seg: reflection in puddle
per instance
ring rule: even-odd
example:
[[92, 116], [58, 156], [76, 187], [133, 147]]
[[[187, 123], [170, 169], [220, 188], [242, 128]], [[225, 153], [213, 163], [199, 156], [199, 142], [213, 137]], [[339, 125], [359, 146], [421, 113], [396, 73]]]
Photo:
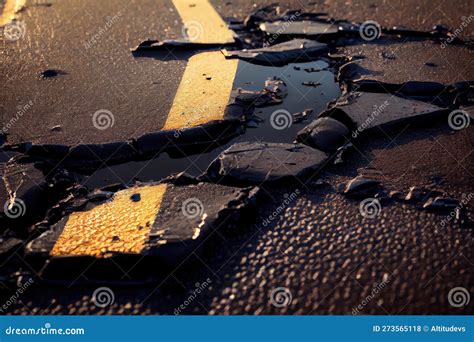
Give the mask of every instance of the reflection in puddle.
[[[115, 183], [129, 183], [135, 181], [157, 181], [172, 174], [184, 171], [189, 174], [196, 176], [203, 173], [211, 162], [224, 150], [234, 143], [246, 141], [258, 141], [288, 143], [293, 142], [297, 132], [310, 122], [323, 110], [327, 108], [327, 103], [337, 98], [341, 93], [332, 71], [320, 69], [325, 69], [329, 65], [322, 61], [316, 61], [304, 63], [294, 63], [281, 67], [267, 67], [240, 61], [236, 74], [233, 89], [241, 88], [248, 90], [259, 91], [264, 88], [265, 80], [275, 77], [282, 79], [287, 84], [288, 94], [281, 104], [255, 109], [255, 115], [264, 120], [253, 128], [247, 128], [245, 133], [237, 137], [228, 143], [218, 147], [210, 147], [207, 152], [178, 158], [171, 158], [164, 152], [156, 158], [149, 160], [126, 163], [101, 169], [95, 172], [87, 181], [85, 185], [91, 188], [101, 187]], [[313, 113], [309, 114], [306, 121], [295, 123], [285, 129], [279, 130], [272, 127], [270, 120], [271, 114], [277, 110], [285, 110], [291, 113], [302, 112], [307, 109], [313, 109]]]

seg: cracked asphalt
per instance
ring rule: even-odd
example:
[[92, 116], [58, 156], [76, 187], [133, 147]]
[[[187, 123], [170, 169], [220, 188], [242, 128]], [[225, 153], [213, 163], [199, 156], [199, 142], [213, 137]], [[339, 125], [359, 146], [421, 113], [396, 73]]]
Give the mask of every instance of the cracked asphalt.
[[[345, 314], [474, 314], [473, 301], [461, 307], [454, 307], [448, 297], [453, 288], [462, 287], [474, 296], [473, 200], [474, 188], [474, 129], [472, 125], [460, 130], [450, 129], [446, 118], [430, 118], [420, 123], [404, 122], [392, 128], [376, 127], [355, 143], [350, 153], [341, 164], [328, 163], [318, 176], [290, 183], [264, 184], [261, 188], [264, 197], [248, 223], [206, 240], [201, 253], [192, 252], [189, 259], [164, 273], [157, 281], [134, 284], [128, 270], [121, 268], [121, 280], [88, 284], [85, 275], [64, 282], [41, 281], [34, 264], [25, 267], [35, 281], [5, 312], [11, 314], [175, 314], [179, 308], [179, 314]], [[150, 0], [97, 2], [86, 0], [62, 1], [50, 0], [51, 6], [28, 4], [18, 17], [26, 24], [26, 36], [14, 43], [2, 39], [0, 75], [3, 87], [0, 93], [0, 115], [3, 125], [18, 113], [18, 106], [34, 102], [8, 130], [7, 144], [99, 144], [136, 138], [163, 128], [187, 64], [186, 57], [152, 58], [132, 56], [130, 49], [146, 38], [175, 39], [182, 36], [182, 23], [171, 2]], [[446, 84], [474, 80], [472, 48], [454, 45], [442, 49], [437, 43], [393, 37], [370, 43], [343, 37], [335, 52], [353, 56], [364, 56], [358, 78], [393, 83], [412, 81], [431, 81]], [[313, 12], [327, 12], [331, 17], [359, 22], [374, 20], [385, 26], [404, 26], [425, 31], [440, 23], [455, 28], [474, 11], [470, 1], [422, 1], [360, 2], [336, 1], [281, 1], [281, 10], [299, 8]], [[385, 191], [398, 191], [403, 198], [411, 187], [425, 188], [458, 199], [468, 196], [465, 221], [446, 220], [446, 213], [423, 210], [420, 203], [392, 200], [382, 201], [379, 215], [372, 218], [361, 215], [361, 202], [341, 194], [341, 185], [358, 175], [380, 180]], [[210, 1], [222, 18], [234, 17], [242, 20], [259, 5], [269, 5], [272, 1], [240, 1]], [[115, 120], [113, 128], [99, 131], [92, 125], [92, 114], [103, 107], [113, 112]], [[113, 290], [114, 302], [105, 307], [97, 306], [92, 294], [101, 285]], [[283, 305], [275, 305], [273, 292], [285, 288], [291, 299]], [[5, 280], [7, 274], [1, 274], [5, 289], [0, 293], [3, 303], [17, 288]], [[49, 80], [38, 76], [45, 69], [59, 69], [65, 73]], [[473, 37], [474, 27], [472, 23], [461, 33], [463, 38]], [[122, 175], [119, 170], [130, 166], [121, 164], [110, 173]], [[209, 285], [196, 296], [195, 291], [203, 282]], [[331, 98], [326, 98], [315, 108], [324, 108]], [[146, 264], [155, 271], [160, 264]], [[115, 179], [105, 180], [105, 186], [114, 183]], [[111, 26], [103, 24], [115, 17]], [[205, 164], [198, 171], [205, 172]]]

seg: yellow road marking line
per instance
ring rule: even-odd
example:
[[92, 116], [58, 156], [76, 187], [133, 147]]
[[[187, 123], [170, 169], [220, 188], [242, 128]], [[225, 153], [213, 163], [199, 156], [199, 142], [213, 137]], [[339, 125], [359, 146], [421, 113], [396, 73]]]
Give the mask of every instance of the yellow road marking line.
[[220, 16], [210, 3], [206, 0], [172, 0], [173, 3], [182, 19], [189, 40], [198, 43], [214, 43], [221, 44], [234, 42], [234, 36], [232, 31], [227, 28], [227, 26]]
[[238, 59], [227, 60], [220, 51], [202, 53], [192, 56], [189, 60], [186, 69], [182, 78], [165, 124], [163, 130], [181, 129], [200, 125], [213, 120], [223, 120], [225, 109], [229, 101], [238, 64]]
[[3, 10], [0, 16], [0, 26], [4, 26], [14, 19], [17, 12], [25, 5], [26, 1], [27, 0], [6, 0]]
[[[238, 60], [226, 60], [222, 53], [217, 51], [203, 53], [192, 56], [189, 60], [164, 126], [164, 130], [182, 129], [201, 125], [213, 120], [222, 120], [229, 100], [232, 87], [238, 64]], [[229, 30], [223, 20], [207, 0], [172, 0], [187, 30], [188, 39], [194, 42], [205, 43], [234, 43], [233, 32]]]
[[[70, 215], [62, 233], [56, 242], [51, 252], [51, 256], [83, 256], [106, 257], [109, 252], [132, 253], [140, 253], [145, 245], [151, 228], [160, 208], [163, 197], [166, 191], [166, 184], [158, 184], [131, 188], [117, 192], [112, 200], [83, 212], [75, 212]], [[140, 193], [140, 200], [135, 202], [131, 200], [130, 196]]]

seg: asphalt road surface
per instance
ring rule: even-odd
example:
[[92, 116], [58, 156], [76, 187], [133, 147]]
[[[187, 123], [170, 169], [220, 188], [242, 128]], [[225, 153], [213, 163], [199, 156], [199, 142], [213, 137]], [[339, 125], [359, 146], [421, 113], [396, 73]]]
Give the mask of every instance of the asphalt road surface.
[[[204, 251], [190, 263], [176, 267], [159, 281], [140, 285], [116, 282], [85, 285], [81, 278], [60, 285], [37, 280], [5, 310], [14, 314], [383, 314], [473, 314], [473, 300], [461, 306], [453, 306], [449, 294], [454, 288], [464, 288], [472, 297], [474, 293], [474, 251], [472, 226], [451, 221], [444, 225], [445, 214], [421, 210], [419, 205], [397, 201], [386, 202], [375, 219], [360, 215], [360, 202], [346, 197], [338, 191], [340, 184], [360, 174], [380, 180], [387, 191], [399, 191], [404, 197], [412, 186], [429, 188], [459, 199], [468, 196], [466, 214], [472, 223], [474, 184], [474, 130], [472, 126], [454, 132], [443, 120], [431, 120], [422, 125], [405, 124], [388, 131], [377, 131], [359, 142], [345, 163], [326, 167], [319, 179], [297, 184], [264, 187], [269, 199], [260, 204], [252, 223], [206, 245]], [[170, 0], [101, 1], [83, 0], [66, 1], [52, 0], [47, 2], [27, 1], [26, 7], [16, 15], [24, 24], [24, 37], [13, 42], [3, 38], [0, 48], [2, 90], [0, 94], [0, 115], [3, 125], [17, 118], [7, 131], [7, 144], [98, 144], [137, 138], [147, 133], [159, 131], [165, 126], [189, 58], [178, 56], [163, 59], [133, 56], [129, 50], [145, 39], [182, 39], [182, 20]], [[474, 80], [473, 51], [460, 45], [444, 49], [432, 42], [390, 42], [384, 45], [353, 43], [337, 47], [339, 53], [365, 56], [364, 67], [373, 71], [367, 78], [396, 83], [408, 81], [434, 81], [446, 84]], [[455, 28], [474, 12], [473, 3], [468, 1], [370, 1], [280, 1], [281, 10], [301, 8], [309, 12], [327, 12], [330, 17], [358, 22], [374, 20], [384, 26], [403, 26], [428, 31], [437, 23]], [[210, 1], [222, 18], [234, 17], [242, 21], [256, 7], [273, 1]], [[98, 130], [93, 125], [93, 114], [103, 108], [114, 114], [114, 125], [110, 129]], [[113, 290], [114, 302], [102, 308], [93, 298], [93, 293], [101, 285]], [[330, 82], [324, 98], [315, 99], [316, 114], [339, 95]], [[114, 174], [132, 180], [134, 175], [119, 167], [106, 174], [112, 178], [95, 182], [102, 185], [115, 182]], [[153, 168], [167, 167], [147, 160], [132, 170], [148, 165], [146, 180], [153, 180]], [[275, 215], [276, 211], [296, 188], [299, 195]], [[41, 73], [48, 68], [61, 71], [58, 77], [42, 78]], [[469, 23], [459, 37], [473, 37], [474, 23]], [[18, 107], [31, 102], [31, 108], [18, 115]], [[381, 59], [381, 53], [396, 54], [396, 59]], [[275, 303], [275, 292], [280, 292], [283, 304]], [[1, 294], [6, 301], [16, 289], [11, 290]], [[190, 158], [202, 172], [206, 166]]]

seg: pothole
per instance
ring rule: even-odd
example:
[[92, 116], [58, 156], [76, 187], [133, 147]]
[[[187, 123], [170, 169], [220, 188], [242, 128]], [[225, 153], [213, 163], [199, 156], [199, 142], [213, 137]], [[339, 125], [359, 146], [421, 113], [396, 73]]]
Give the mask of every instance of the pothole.
[[[239, 60], [239, 66], [237, 70], [233, 86], [234, 91], [239, 88], [250, 91], [260, 91], [264, 88], [266, 80], [279, 79], [286, 84], [287, 94], [279, 104], [254, 109], [255, 118], [250, 120], [245, 132], [223, 145], [210, 147], [203, 153], [182, 156], [178, 158], [172, 157], [165, 151], [151, 160], [135, 161], [103, 168], [98, 170], [91, 175], [84, 185], [90, 188], [98, 188], [116, 183], [123, 183], [128, 184], [137, 180], [142, 181], [158, 181], [174, 173], [185, 172], [190, 175], [197, 176], [203, 173], [211, 162], [224, 150], [236, 143], [262, 141], [276, 143], [293, 143], [298, 131], [314, 120], [319, 113], [326, 109], [328, 103], [338, 98], [341, 92], [333, 71], [327, 62], [320, 60], [302, 63], [292, 63], [279, 67], [262, 66]], [[299, 121], [292, 114], [303, 112], [307, 110], [311, 110], [304, 120]]]

